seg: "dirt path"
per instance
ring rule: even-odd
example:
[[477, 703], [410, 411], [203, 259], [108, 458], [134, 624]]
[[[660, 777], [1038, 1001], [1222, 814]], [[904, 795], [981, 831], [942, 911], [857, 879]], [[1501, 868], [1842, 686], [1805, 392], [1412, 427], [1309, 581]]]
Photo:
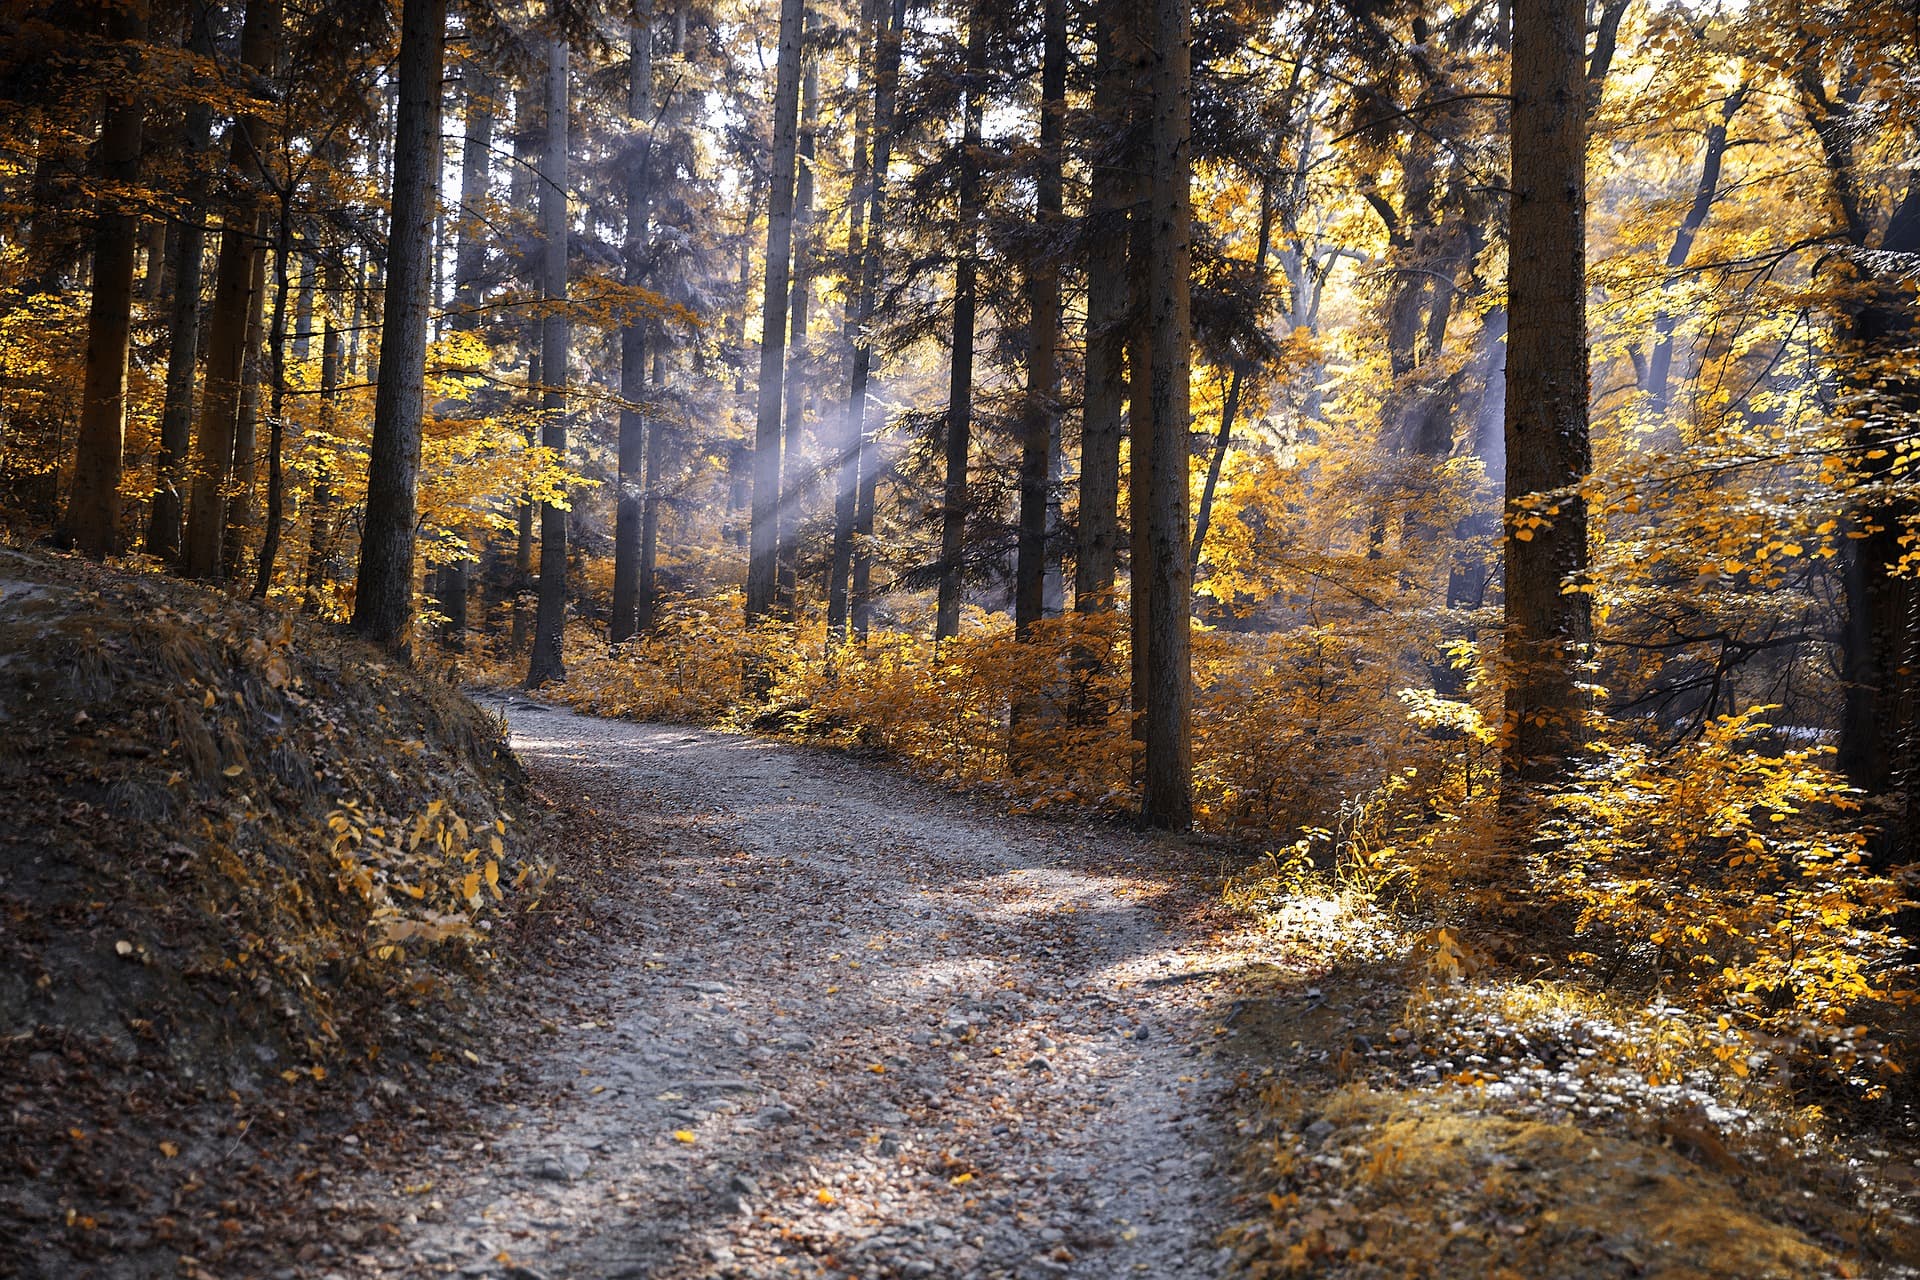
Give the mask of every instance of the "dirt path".
[[857, 1276], [1185, 1278], [1216, 1274], [1213, 1210], [1225, 1193], [1212, 1172], [1210, 1022], [1197, 983], [1164, 980], [1208, 965], [1203, 938], [1169, 923], [1168, 882], [1128, 871], [1191, 856], [1114, 829], [1004, 819], [979, 805], [825, 753], [717, 733], [595, 720], [515, 700], [508, 706], [516, 749], [547, 792], [580, 797], [642, 850], [629, 877], [610, 875], [596, 904], [601, 960], [557, 975], [551, 1025], [520, 1046], [503, 1030], [497, 1061], [516, 1063], [518, 1079], [492, 1133], [446, 1140], [398, 1194], [397, 1231], [333, 1261], [343, 1274], [533, 1277]]

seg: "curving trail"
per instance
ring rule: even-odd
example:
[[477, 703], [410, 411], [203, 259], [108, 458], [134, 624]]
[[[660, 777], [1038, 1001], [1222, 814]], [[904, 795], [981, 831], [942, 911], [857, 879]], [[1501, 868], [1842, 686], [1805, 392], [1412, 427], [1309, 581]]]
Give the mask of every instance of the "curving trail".
[[1218, 962], [1202, 932], [1173, 922], [1180, 893], [1152, 871], [1194, 858], [1189, 850], [1106, 827], [1023, 821], [829, 753], [723, 734], [592, 719], [517, 699], [506, 703], [516, 749], [543, 790], [588, 804], [634, 848], [628, 868], [597, 885], [598, 956], [539, 984], [555, 993], [545, 1029], [502, 1033], [496, 1060], [517, 1064], [491, 1132], [444, 1139], [426, 1167], [432, 1186], [406, 1188], [383, 1241], [354, 1257], [354, 1274], [538, 1277], [1143, 1277], [1178, 1280], [1216, 1275], [1215, 1212], [1228, 1192], [1209, 1155], [1225, 1145], [1214, 1131], [1205, 984], [1176, 980]]

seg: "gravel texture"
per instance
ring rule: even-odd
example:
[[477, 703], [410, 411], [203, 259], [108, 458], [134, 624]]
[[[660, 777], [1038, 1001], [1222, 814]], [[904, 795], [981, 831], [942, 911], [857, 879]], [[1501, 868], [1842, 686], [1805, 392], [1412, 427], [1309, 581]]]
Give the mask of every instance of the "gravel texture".
[[516, 750], [546, 793], [591, 809], [633, 854], [593, 888], [596, 929], [579, 962], [536, 978], [553, 1011], [541, 1029], [503, 1029], [494, 1056], [510, 1065], [486, 1130], [443, 1138], [407, 1185], [394, 1184], [384, 1224], [360, 1249], [328, 1261], [347, 1274], [557, 1277], [1208, 1277], [1219, 1271], [1214, 1239], [1227, 1182], [1211, 1157], [1220, 1148], [1205, 984], [1179, 980], [1211, 964], [1205, 929], [1180, 913], [1196, 901], [1168, 870], [1195, 862], [1192, 850], [1107, 827], [1003, 818], [990, 803], [933, 790], [842, 756], [742, 736], [592, 719], [516, 698], [504, 702]]

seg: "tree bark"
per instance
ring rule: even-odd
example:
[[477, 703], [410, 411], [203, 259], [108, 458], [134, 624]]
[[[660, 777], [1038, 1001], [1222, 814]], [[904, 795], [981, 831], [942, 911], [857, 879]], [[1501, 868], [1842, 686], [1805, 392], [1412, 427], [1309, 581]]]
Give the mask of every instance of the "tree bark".
[[285, 505], [283, 463], [284, 436], [285, 366], [292, 230], [292, 191], [283, 193], [273, 252], [274, 298], [268, 336], [268, 347], [270, 402], [269, 411], [268, 485], [262, 542], [252, 597], [264, 601], [270, 590], [282, 536]]
[[343, 350], [342, 337], [336, 319], [345, 272], [342, 252], [328, 253], [324, 267], [325, 302], [321, 319], [322, 332], [319, 395], [319, 421], [324, 447], [315, 450], [314, 475], [310, 498], [309, 538], [302, 612], [317, 613], [321, 592], [330, 580], [333, 555], [334, 496], [332, 483], [334, 462], [333, 446], [337, 438], [338, 392], [341, 378]]
[[1582, 578], [1588, 565], [1586, 505], [1577, 488], [1589, 472], [1588, 357], [1585, 311], [1585, 180], [1586, 100], [1583, 0], [1537, 0], [1515, 7], [1513, 19], [1509, 317], [1506, 422], [1505, 728], [1501, 758], [1501, 806], [1508, 818], [1504, 857], [1517, 860], [1530, 833], [1529, 811], [1540, 788], [1564, 777], [1569, 756], [1580, 744], [1579, 669], [1591, 640], [1588, 595], [1565, 590]]
[[1122, 410], [1126, 394], [1125, 355], [1130, 324], [1130, 280], [1128, 270], [1128, 217], [1136, 198], [1134, 170], [1128, 162], [1134, 148], [1130, 103], [1133, 82], [1124, 39], [1130, 0], [1104, 0], [1098, 11], [1095, 36], [1097, 70], [1089, 128], [1093, 136], [1086, 252], [1087, 289], [1086, 340], [1074, 608], [1082, 612], [1111, 610], [1115, 603]]
[[[851, 365], [862, 345], [860, 306], [866, 249], [866, 213], [874, 182], [870, 164], [873, 124], [874, 74], [878, 57], [876, 23], [877, 0], [862, 0], [856, 59], [855, 102], [850, 143], [852, 152], [845, 262], [851, 278], [842, 321], [843, 340]], [[827, 643], [830, 649], [845, 638], [848, 617], [863, 424], [855, 420], [851, 394], [834, 444], [837, 450], [833, 533], [829, 556], [827, 600]]]
[[[169, 240], [173, 292], [169, 313], [169, 349], [154, 488], [150, 506], [146, 545], [147, 553], [170, 564], [181, 559], [187, 460], [192, 446], [195, 376], [199, 361], [205, 228], [210, 186], [206, 160], [211, 147], [212, 106], [196, 101], [187, 105], [179, 135], [179, 150], [187, 172], [182, 215]], [[208, 4], [193, 5], [187, 44], [191, 54], [204, 58], [212, 52]]]
[[1038, 170], [1035, 176], [1037, 228], [1042, 240], [1028, 268], [1027, 287], [1029, 310], [1028, 383], [1023, 425], [1015, 611], [1016, 638], [1030, 639], [1032, 625], [1045, 617], [1054, 447], [1058, 437], [1059, 353], [1061, 321], [1061, 284], [1055, 239], [1063, 222], [1063, 155], [1067, 44], [1064, 0], [1045, 0], [1042, 12], [1042, 56]]
[[[646, 398], [648, 367], [648, 321], [629, 316], [620, 333], [622, 403], [618, 427], [615, 557], [609, 639], [615, 645], [631, 637], [639, 627], [647, 422], [639, 406]], [[626, 161], [624, 266], [627, 285], [644, 284], [653, 154], [653, 0], [635, 0], [630, 25], [630, 71], [627, 116], [639, 152]]]
[[258, 430], [260, 418], [260, 395], [264, 374], [262, 358], [265, 344], [268, 260], [265, 213], [258, 224], [262, 249], [253, 256], [248, 323], [242, 365], [239, 404], [235, 419], [233, 451], [222, 548], [221, 578], [232, 581], [241, 573], [252, 524], [258, 461]]
[[[480, 311], [490, 235], [485, 220], [490, 197], [491, 161], [495, 130], [495, 99], [499, 89], [498, 81], [477, 50], [470, 50], [461, 77], [465, 90], [460, 193], [450, 326], [456, 333], [478, 330], [482, 316]], [[451, 649], [463, 650], [469, 623], [468, 601], [472, 585], [471, 560], [461, 556], [440, 566], [438, 578], [438, 609], [444, 620], [442, 637]]]
[[804, 497], [810, 489], [809, 461], [805, 447], [805, 420], [811, 380], [809, 331], [814, 249], [813, 236], [816, 138], [820, 106], [820, 90], [816, 49], [819, 14], [808, 13], [804, 22], [801, 103], [797, 140], [792, 280], [790, 288], [790, 335], [786, 374], [782, 490], [778, 530], [776, 595], [780, 609], [791, 616], [798, 607], [799, 532], [804, 516]]
[[[540, 205], [543, 240], [542, 294], [549, 307], [542, 325], [542, 374], [545, 384], [542, 444], [564, 460], [567, 443], [568, 362], [571, 329], [567, 312], [569, 223], [567, 182], [568, 110], [568, 44], [557, 36], [550, 41], [547, 64], [547, 100]], [[563, 648], [566, 601], [566, 510], [545, 502], [540, 508], [540, 564], [537, 606], [527, 688], [565, 679]]]
[[[74, 478], [63, 523], [66, 536], [82, 553], [101, 560], [120, 550], [121, 482], [124, 455], [127, 375], [133, 292], [139, 229], [137, 215], [121, 206], [125, 195], [109, 190], [99, 197], [94, 243], [93, 286], [89, 307], [88, 340]], [[99, 145], [99, 175], [105, 185], [131, 185], [139, 182], [146, 101], [138, 87], [139, 63], [137, 44], [147, 35], [147, 0], [136, 0], [112, 12], [108, 34], [124, 46], [125, 81], [109, 90]]]
[[971, 448], [973, 362], [975, 339], [980, 201], [979, 155], [985, 99], [986, 15], [976, 10], [970, 14], [956, 212], [956, 255], [948, 407], [945, 425], [945, 465], [935, 640], [957, 636], [964, 591], [964, 542], [968, 506], [968, 470]]
[[793, 220], [804, 0], [782, 0], [776, 77], [759, 378], [758, 383], [749, 558], [744, 612], [749, 623], [768, 617], [776, 603], [780, 510], [782, 501], [781, 430], [783, 378]]
[[1150, 297], [1152, 335], [1150, 474], [1146, 518], [1151, 564], [1144, 568], [1151, 581], [1147, 604], [1148, 636], [1145, 762], [1141, 820], [1148, 826], [1184, 830], [1192, 819], [1189, 515], [1188, 511], [1191, 210], [1190, 72], [1191, 12], [1188, 0], [1155, 0], [1152, 139]]
[[[656, 415], [649, 428], [646, 443], [639, 553], [639, 567], [635, 609], [636, 632], [649, 634], [658, 624], [658, 595], [656, 579], [657, 550], [666, 458], [667, 431], [665, 421]], [[656, 343], [652, 355], [652, 391], [656, 402], [663, 396], [666, 376], [665, 351]]]
[[[272, 145], [269, 123], [261, 117], [248, 116], [238, 120], [230, 131], [228, 200], [215, 271], [214, 295], [208, 318], [207, 348], [199, 421], [195, 435], [182, 572], [193, 579], [217, 580], [223, 575], [228, 503], [248, 335], [254, 306], [253, 289], [261, 247], [258, 240], [256, 183]], [[251, 0], [246, 9], [240, 44], [241, 64], [256, 78], [269, 79], [276, 73], [282, 21], [282, 0]]]
[[859, 306], [859, 341], [854, 353], [848, 412], [849, 433], [857, 433], [858, 457], [849, 595], [852, 633], [862, 643], [868, 636], [872, 615], [872, 564], [879, 462], [878, 434], [866, 431], [867, 409], [873, 350], [871, 329], [884, 263], [885, 196], [889, 171], [899, 71], [908, 9], [907, 0], [894, 0], [882, 34], [876, 67], [871, 196]]
[[381, 374], [376, 393], [364, 522], [352, 630], [368, 639], [403, 652], [411, 646], [414, 612], [417, 491], [425, 401], [424, 380], [434, 252], [433, 238], [442, 153], [441, 130], [447, 0], [407, 0], [403, 3], [392, 202], [387, 251], [387, 300], [381, 336]]

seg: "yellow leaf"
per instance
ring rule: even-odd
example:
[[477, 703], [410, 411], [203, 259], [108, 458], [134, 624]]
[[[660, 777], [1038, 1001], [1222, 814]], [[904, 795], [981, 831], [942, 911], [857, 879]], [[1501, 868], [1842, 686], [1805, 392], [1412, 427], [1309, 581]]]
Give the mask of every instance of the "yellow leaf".
[[829, 1206], [835, 1203], [836, 1197], [829, 1191], [823, 1188], [816, 1192], [815, 1198], [822, 1206]]
[[504, 900], [499, 885], [498, 863], [493, 860], [489, 859], [484, 866], [484, 878], [496, 901]]
[[693, 1144], [696, 1140], [697, 1136], [692, 1130], [675, 1130], [672, 1135], [675, 1140], [684, 1144]]
[[479, 872], [472, 872], [465, 876], [462, 883], [461, 896], [469, 902], [477, 904], [481, 879]]
[[877, 1075], [885, 1074], [886, 1069], [884, 1065], [879, 1063], [873, 1063], [866, 1069], [870, 1072]]
[[240, 776], [244, 771], [244, 766], [238, 764], [229, 766], [222, 770], [223, 775], [228, 778], [234, 778]]
[[159, 1149], [164, 1156], [169, 1159], [175, 1158], [179, 1155], [180, 1149], [178, 1145], [170, 1141], [163, 1141], [159, 1143]]
[[950, 1180], [950, 1185], [961, 1186], [971, 1182], [975, 1176], [972, 1172], [967, 1172], [959, 1175]]

